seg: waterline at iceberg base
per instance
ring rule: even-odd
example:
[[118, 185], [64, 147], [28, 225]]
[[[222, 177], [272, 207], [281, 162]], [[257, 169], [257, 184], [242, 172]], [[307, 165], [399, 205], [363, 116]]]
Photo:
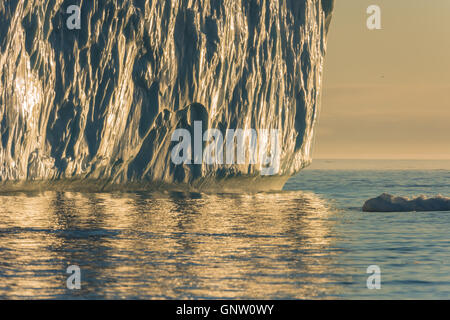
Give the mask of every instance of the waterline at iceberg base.
[[[318, 112], [326, 38], [333, 6], [333, 0], [232, 1], [228, 2], [203, 0], [193, 1], [88, 1], [81, 4], [80, 29], [67, 29], [67, 9], [73, 1], [20, 0], [0, 2], [0, 191], [48, 189], [93, 191], [110, 190], [145, 190], [157, 188], [188, 190], [280, 190], [288, 178], [309, 164], [315, 124]], [[179, 127], [193, 132], [193, 121], [202, 121], [203, 128], [233, 129], [280, 130], [281, 140], [280, 165], [276, 175], [260, 176], [260, 165], [244, 164], [218, 165], [196, 164], [175, 165], [171, 160], [172, 134]]]

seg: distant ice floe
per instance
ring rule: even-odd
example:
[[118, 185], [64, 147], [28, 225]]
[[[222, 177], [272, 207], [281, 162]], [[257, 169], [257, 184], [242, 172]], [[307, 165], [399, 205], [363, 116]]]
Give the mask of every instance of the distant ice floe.
[[450, 211], [450, 198], [439, 195], [435, 197], [428, 198], [424, 196], [420, 196], [415, 198], [410, 199], [405, 197], [398, 197], [385, 193], [375, 198], [367, 200], [364, 204], [362, 210], [365, 212], [399, 212], [422, 211]]

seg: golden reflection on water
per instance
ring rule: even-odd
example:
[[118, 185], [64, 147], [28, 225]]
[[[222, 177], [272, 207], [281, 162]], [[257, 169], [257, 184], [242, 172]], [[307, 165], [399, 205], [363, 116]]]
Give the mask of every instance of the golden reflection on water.
[[[297, 192], [264, 193], [239, 195], [217, 194], [96, 193], [88, 194], [47, 192], [38, 194], [13, 194], [0, 196], [0, 298], [245, 298], [296, 298], [333, 297], [341, 290], [340, 279], [333, 278], [330, 268], [336, 271], [333, 261], [337, 252], [333, 249], [333, 210], [314, 194]], [[82, 273], [82, 290], [66, 290], [66, 268], [71, 264], [79, 265]]]

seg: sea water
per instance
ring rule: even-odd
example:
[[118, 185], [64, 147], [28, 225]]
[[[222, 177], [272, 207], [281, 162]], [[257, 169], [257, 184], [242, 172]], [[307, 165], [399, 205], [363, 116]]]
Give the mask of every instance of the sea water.
[[[361, 208], [365, 200], [385, 192], [405, 196], [442, 194], [450, 197], [450, 161], [348, 161], [318, 160], [310, 167], [289, 180], [282, 192], [245, 194], [153, 193], [85, 193], [63, 192], [13, 193], [0, 195], [0, 298], [89, 299], [125, 298], [132, 299], [195, 299], [199, 298], [250, 299], [386, 299], [431, 298], [446, 299], [450, 298], [450, 212], [363, 213]], [[368, 289], [367, 280], [372, 274], [367, 272], [368, 266], [379, 266], [380, 289]], [[66, 272], [70, 266], [78, 266], [80, 271], [80, 289], [72, 289], [67, 283], [72, 274]]]

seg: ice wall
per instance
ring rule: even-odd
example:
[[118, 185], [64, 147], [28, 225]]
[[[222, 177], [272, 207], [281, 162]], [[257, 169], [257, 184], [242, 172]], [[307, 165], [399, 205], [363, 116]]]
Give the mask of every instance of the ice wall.
[[[44, 188], [90, 189], [101, 190], [128, 188], [146, 189], [161, 186], [175, 186], [180, 189], [235, 189], [280, 189], [288, 177], [310, 163], [314, 124], [317, 117], [327, 33], [334, 0], [166, 0], [95, 0], [7, 0], [0, 2], [0, 190]], [[274, 176], [260, 177], [258, 165], [245, 164], [220, 165], [192, 164], [174, 165], [170, 157], [172, 132], [177, 128], [191, 129], [195, 120], [202, 120], [204, 128], [217, 128], [223, 131], [228, 128], [281, 129], [281, 146], [280, 169]], [[75, 4], [81, 7], [80, 29], [69, 30], [67, 7]]]

